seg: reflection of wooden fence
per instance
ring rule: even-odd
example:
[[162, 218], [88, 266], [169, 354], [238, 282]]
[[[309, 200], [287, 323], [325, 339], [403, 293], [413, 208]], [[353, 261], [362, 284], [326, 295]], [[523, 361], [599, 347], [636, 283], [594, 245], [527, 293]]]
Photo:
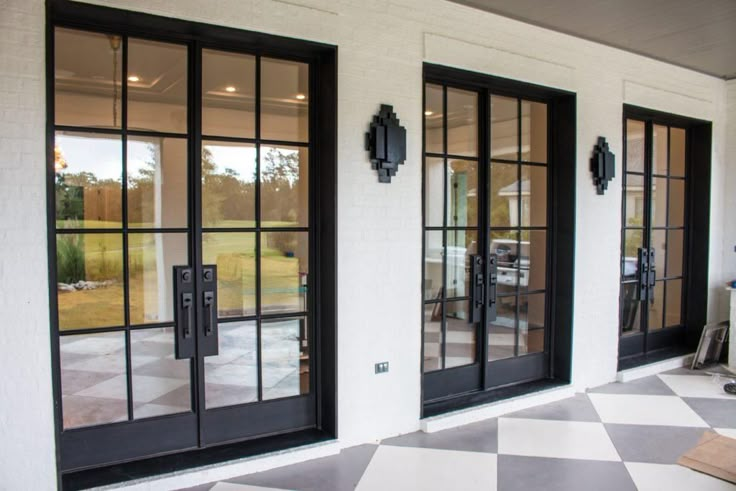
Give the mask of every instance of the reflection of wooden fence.
[[121, 191], [119, 187], [106, 186], [104, 187], [92, 187], [84, 189], [84, 220], [111, 221], [122, 221], [122, 208]]

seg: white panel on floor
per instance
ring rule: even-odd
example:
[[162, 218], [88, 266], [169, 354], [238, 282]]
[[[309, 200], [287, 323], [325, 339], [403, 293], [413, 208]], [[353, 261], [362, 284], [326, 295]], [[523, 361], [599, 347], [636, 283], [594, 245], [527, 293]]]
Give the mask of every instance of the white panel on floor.
[[498, 439], [498, 454], [504, 454], [526, 456], [564, 458], [592, 460], [615, 461], [621, 460], [603, 425], [599, 423], [506, 418], [499, 418]]
[[625, 463], [627, 468], [639, 491], [736, 491], [736, 486], [729, 483], [678, 465], [672, 465], [641, 463]]
[[604, 423], [675, 426], [692, 427], [708, 427], [709, 425], [692, 410], [683, 400], [676, 396], [613, 394], [591, 393], [589, 397]]
[[392, 446], [380, 446], [377, 450], [356, 489], [362, 491], [414, 490], [431, 491], [447, 491], [476, 490], [493, 491], [497, 489], [497, 456], [493, 454]]

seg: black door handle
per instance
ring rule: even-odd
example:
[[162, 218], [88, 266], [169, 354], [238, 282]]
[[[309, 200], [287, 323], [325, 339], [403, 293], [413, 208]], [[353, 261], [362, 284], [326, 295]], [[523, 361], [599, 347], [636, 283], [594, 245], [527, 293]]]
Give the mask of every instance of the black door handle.
[[649, 301], [653, 304], [655, 300], [655, 293], [656, 278], [655, 255], [655, 249], [651, 248], [648, 252], [648, 272], [647, 277], [648, 297]]
[[196, 339], [193, 335], [195, 320], [194, 289], [194, 285], [192, 268], [188, 266], [173, 266], [174, 282], [174, 293], [175, 351], [175, 355], [176, 359], [184, 359], [194, 357], [196, 349]]
[[205, 310], [204, 321], [204, 332], [206, 336], [212, 335], [214, 331], [214, 327], [216, 323], [216, 310], [214, 305], [215, 301], [215, 295], [213, 291], [205, 291], [203, 294], [203, 305]]
[[497, 254], [490, 254], [488, 262], [488, 305], [487, 322], [495, 321], [497, 317], [497, 285], [498, 283]]
[[476, 323], [480, 321], [482, 308], [484, 304], [484, 282], [482, 266], [482, 256], [478, 255], [471, 255], [470, 258], [470, 300], [470, 310], [468, 318], [468, 323]]

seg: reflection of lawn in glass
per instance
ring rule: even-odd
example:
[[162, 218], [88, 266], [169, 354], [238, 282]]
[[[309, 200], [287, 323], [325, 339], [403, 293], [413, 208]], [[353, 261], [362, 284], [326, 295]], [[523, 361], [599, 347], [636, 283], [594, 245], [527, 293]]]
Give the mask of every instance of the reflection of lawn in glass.
[[[59, 317], [61, 330], [118, 325], [123, 324], [123, 299], [121, 235], [117, 234], [85, 235], [84, 253], [86, 281], [98, 281], [115, 280], [112, 285], [95, 289], [59, 293]], [[255, 233], [213, 233], [207, 235], [203, 245], [205, 265], [217, 263], [219, 276], [218, 291], [219, 310], [224, 315], [240, 315], [253, 313], [255, 306]], [[299, 261], [297, 257], [286, 257], [283, 251], [263, 246], [262, 252], [262, 302], [264, 306], [272, 305], [287, 306], [292, 310], [300, 309], [300, 294]], [[148, 298], [148, 305], [157, 305], [158, 297], [156, 259], [154, 254], [143, 254], [144, 248], [153, 244], [153, 237], [148, 234], [146, 243], [131, 241], [129, 252], [130, 282], [138, 288], [130, 288], [131, 323], [143, 323], [144, 297]], [[233, 275], [233, 258], [239, 263], [236, 279]], [[272, 222], [276, 226], [284, 226], [283, 222]], [[148, 287], [144, 290], [140, 287], [144, 284]]]

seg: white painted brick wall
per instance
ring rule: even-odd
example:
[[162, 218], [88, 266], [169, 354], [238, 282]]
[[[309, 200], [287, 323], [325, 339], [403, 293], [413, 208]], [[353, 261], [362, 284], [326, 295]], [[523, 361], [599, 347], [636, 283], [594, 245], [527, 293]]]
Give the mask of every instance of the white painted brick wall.
[[[735, 163], [726, 164], [726, 83], [717, 79], [440, 0], [218, 0], [93, 0], [99, 4], [330, 43], [338, 45], [339, 269], [339, 432], [343, 444], [360, 443], [418, 429], [420, 400], [421, 176], [422, 62], [428, 61], [571, 90], [578, 94], [577, 211], [574, 378], [579, 389], [615, 379], [618, 321], [618, 281], [621, 175], [612, 182], [605, 196], [596, 195], [588, 169], [589, 152], [598, 135], [606, 136], [621, 163], [621, 104], [628, 103], [714, 121], [714, 167], [709, 316], [720, 318], [720, 285], [736, 268], [723, 243], [736, 244], [736, 223], [725, 210], [734, 210]], [[0, 268], [2, 320], [0, 335], [0, 367], [4, 376], [1, 388], [0, 441], [17, 441], [18, 453], [0, 449], [0, 475], [11, 469], [24, 488], [43, 489], [51, 482], [53, 450], [48, 355], [43, 156], [43, 4], [41, 0], [0, 0], [0, 150]], [[364, 130], [380, 103], [391, 103], [408, 130], [408, 158], [391, 185], [379, 184], [362, 148]], [[374, 362], [389, 360], [392, 371], [378, 377], [372, 374]], [[734, 83], [730, 83], [730, 116], [736, 121]], [[734, 128], [730, 128], [730, 155], [736, 154]], [[34, 458], [33, 472], [29, 470], [28, 456]]]
[[45, 169], [45, 111], [44, 107], [45, 87], [44, 2], [40, 0], [12, 1], [1, 0], [0, 5], [0, 375], [0, 489], [14, 490], [29, 489], [40, 490], [53, 489], [56, 484], [51, 383], [48, 296], [48, 273], [46, 257]]

